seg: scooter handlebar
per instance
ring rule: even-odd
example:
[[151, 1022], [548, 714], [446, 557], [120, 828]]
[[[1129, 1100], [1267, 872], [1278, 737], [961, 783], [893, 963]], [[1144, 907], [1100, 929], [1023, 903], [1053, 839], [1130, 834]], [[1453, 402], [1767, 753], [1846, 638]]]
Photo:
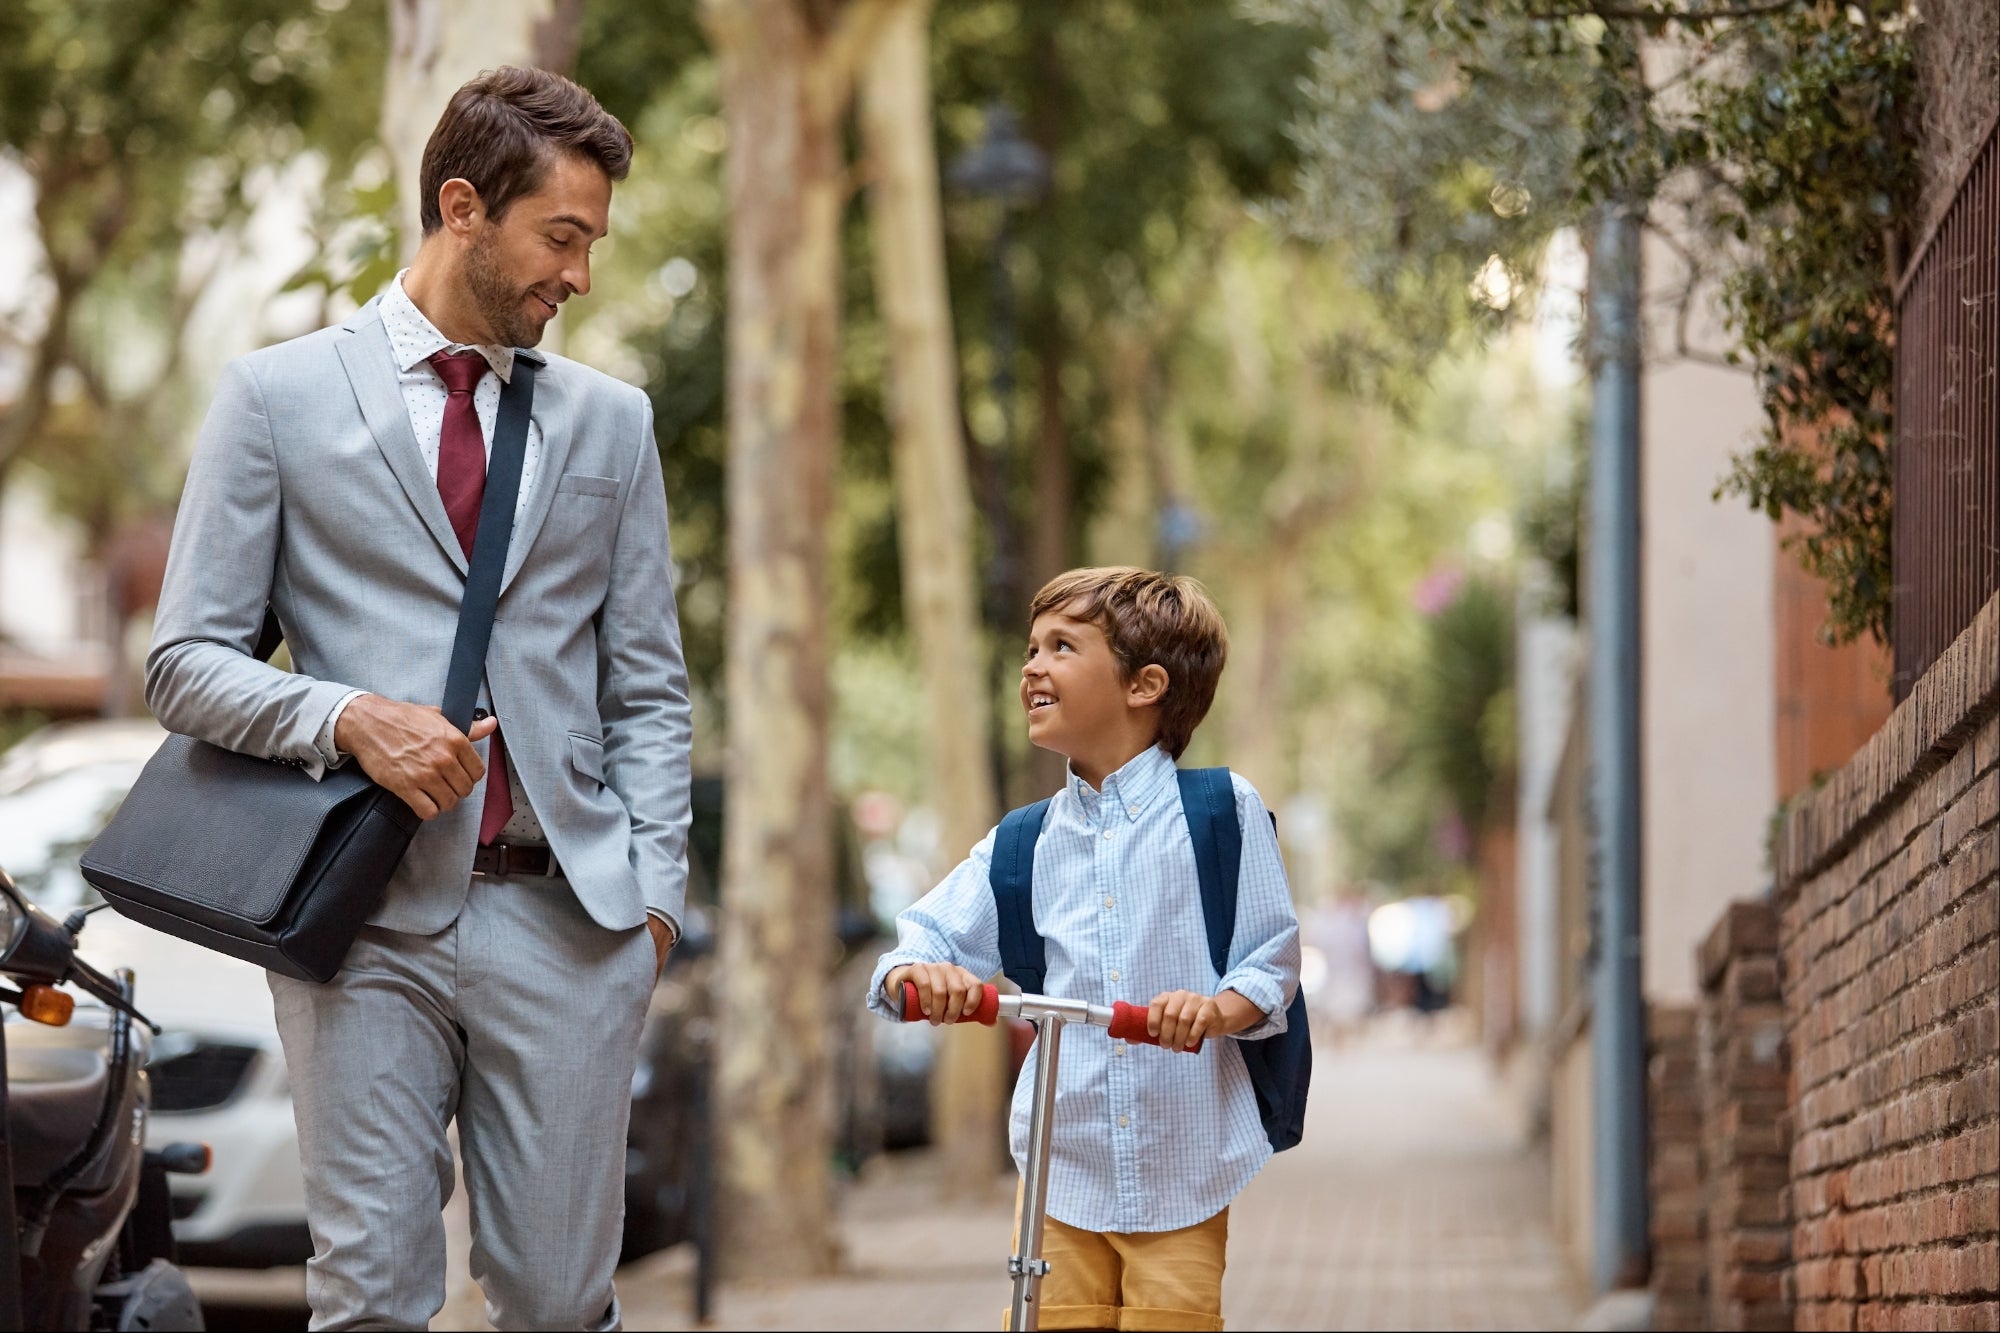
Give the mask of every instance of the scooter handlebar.
[[[983, 986], [983, 993], [978, 1006], [960, 1015], [956, 1022], [972, 1021], [991, 1026], [996, 1023], [998, 1016], [998, 987], [992, 984]], [[904, 1022], [925, 1021], [916, 985], [912, 982], [905, 981], [904, 986], [904, 999], [902, 1018]]]
[[[1160, 1041], [1148, 1029], [1149, 1006], [1118, 1001], [1111, 1006], [1112, 1017], [1106, 1029], [1111, 1038], [1135, 1044], [1158, 1046]], [[990, 1027], [996, 1022], [999, 1014], [999, 993], [996, 985], [986, 984], [978, 1005], [959, 1016], [956, 1022], [977, 1022]], [[902, 1014], [903, 1022], [925, 1021], [915, 983], [905, 981]]]

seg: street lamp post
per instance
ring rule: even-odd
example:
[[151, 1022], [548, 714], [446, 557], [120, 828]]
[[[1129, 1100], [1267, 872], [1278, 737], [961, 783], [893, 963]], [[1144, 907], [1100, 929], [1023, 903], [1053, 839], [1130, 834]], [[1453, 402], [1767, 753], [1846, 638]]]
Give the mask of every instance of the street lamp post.
[[[1000, 220], [990, 248], [990, 279], [992, 366], [990, 385], [1000, 413], [1001, 435], [990, 455], [975, 449], [981, 503], [995, 548], [983, 584], [985, 616], [996, 637], [993, 665], [995, 694], [1003, 691], [1012, 664], [1001, 644], [1009, 619], [1019, 616], [1021, 555], [1008, 496], [1007, 465], [1014, 436], [1014, 362], [1017, 338], [1017, 318], [1009, 263], [1014, 242], [1013, 224], [1016, 214], [1039, 203], [1050, 192], [1051, 172], [1047, 154], [1021, 134], [1019, 115], [1003, 103], [988, 105], [984, 133], [979, 141], [953, 161], [945, 176], [950, 189], [962, 197], [995, 201], [1000, 205]], [[1006, 801], [1004, 749], [996, 727], [991, 744], [996, 789]]]

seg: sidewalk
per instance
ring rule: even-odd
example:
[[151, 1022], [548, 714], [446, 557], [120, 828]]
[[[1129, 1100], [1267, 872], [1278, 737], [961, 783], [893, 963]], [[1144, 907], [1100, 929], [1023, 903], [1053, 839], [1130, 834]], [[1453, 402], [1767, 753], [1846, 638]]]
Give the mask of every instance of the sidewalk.
[[[1233, 1213], [1224, 1316], [1237, 1329], [1543, 1329], [1571, 1327], [1578, 1310], [1547, 1228], [1547, 1169], [1525, 1150], [1476, 1050], [1433, 1044], [1392, 1021], [1347, 1050], [1318, 1052], [1307, 1137], [1300, 1147], [1275, 1160], [1239, 1200]], [[786, 1285], [731, 1284], [718, 1293], [716, 1327], [731, 1329], [917, 1328], [991, 1330], [1007, 1304], [1011, 1182], [997, 1182], [990, 1200], [954, 1208], [941, 1206], [920, 1161], [893, 1162], [850, 1192], [841, 1211], [848, 1270], [838, 1277]], [[619, 1276], [628, 1328], [691, 1328], [687, 1256], [670, 1253], [633, 1266]]]

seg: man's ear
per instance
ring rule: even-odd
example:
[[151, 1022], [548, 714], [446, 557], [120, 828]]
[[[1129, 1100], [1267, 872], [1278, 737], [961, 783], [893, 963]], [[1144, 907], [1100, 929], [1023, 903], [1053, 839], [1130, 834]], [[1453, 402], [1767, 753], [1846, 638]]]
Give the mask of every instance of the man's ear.
[[461, 236], [469, 235], [485, 217], [483, 201], [475, 187], [466, 179], [455, 177], [443, 183], [439, 191], [439, 205], [443, 230]]
[[1127, 702], [1129, 707], [1143, 707], [1159, 703], [1167, 692], [1170, 682], [1169, 676], [1165, 668], [1156, 663], [1146, 665], [1133, 675], [1127, 685]]

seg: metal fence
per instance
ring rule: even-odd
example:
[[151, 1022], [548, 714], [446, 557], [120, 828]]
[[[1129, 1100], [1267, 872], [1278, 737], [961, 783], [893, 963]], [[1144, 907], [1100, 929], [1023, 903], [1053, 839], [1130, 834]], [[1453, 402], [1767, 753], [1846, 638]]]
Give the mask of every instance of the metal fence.
[[1894, 695], [1899, 701], [2000, 587], [2000, 122], [1995, 123], [1943, 216], [1921, 246], [1898, 291], [1893, 482], [1891, 638], [1894, 662]]

